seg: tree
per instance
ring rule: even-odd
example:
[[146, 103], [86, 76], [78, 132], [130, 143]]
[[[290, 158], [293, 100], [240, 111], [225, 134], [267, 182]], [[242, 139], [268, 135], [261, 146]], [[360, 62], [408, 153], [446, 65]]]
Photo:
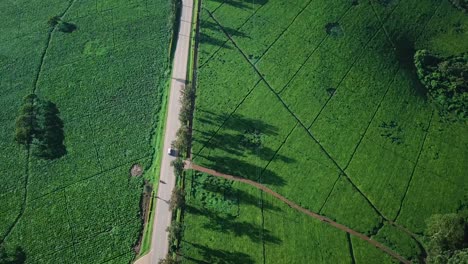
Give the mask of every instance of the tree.
[[182, 237], [183, 231], [183, 226], [181, 222], [178, 222], [174, 220], [171, 224], [166, 230], [168, 233], [169, 241], [173, 241], [178, 240]]
[[181, 153], [186, 153], [188, 149], [190, 142], [190, 131], [187, 125], [186, 124], [182, 124], [178, 131], [176, 133], [177, 138], [176, 139], [173, 143], [174, 143], [174, 147]]
[[174, 188], [171, 195], [170, 204], [170, 209], [173, 210], [184, 206], [185, 202], [185, 194], [183, 190], [177, 187], [175, 188]]
[[174, 172], [176, 175], [177, 176], [181, 176], [185, 166], [185, 164], [181, 158], [177, 158], [171, 162], [171, 164], [174, 168]]
[[464, 219], [460, 215], [454, 214], [449, 214], [443, 215], [438, 214], [431, 216], [427, 222], [427, 227], [426, 234], [429, 236], [430, 240], [429, 246], [431, 251], [435, 251], [440, 252], [450, 250], [455, 250], [461, 248], [463, 245], [465, 233], [465, 223]]

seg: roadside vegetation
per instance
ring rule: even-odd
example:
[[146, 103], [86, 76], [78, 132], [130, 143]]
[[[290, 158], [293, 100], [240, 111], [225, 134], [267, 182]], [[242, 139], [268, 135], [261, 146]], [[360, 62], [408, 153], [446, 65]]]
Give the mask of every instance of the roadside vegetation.
[[[199, 16], [200, 22], [195, 111], [193, 117], [191, 154], [194, 163], [226, 173], [258, 181], [305, 208], [323, 215], [375, 239], [413, 262], [423, 262], [431, 253], [427, 243], [426, 222], [432, 215], [456, 213], [467, 205], [464, 175], [467, 170], [468, 128], [464, 122], [449, 122], [443, 112], [432, 105], [431, 93], [418, 73], [414, 57], [417, 50], [429, 50], [443, 60], [450, 60], [450, 71], [457, 72], [461, 63], [451, 59], [467, 52], [465, 31], [468, 24], [468, 18], [448, 1], [378, 1], [257, 1], [253, 2], [202, 0]], [[337, 239], [299, 239], [310, 230], [327, 237], [320, 223], [297, 224], [298, 216], [287, 217], [283, 212], [269, 214], [247, 209], [231, 198], [229, 183], [216, 183], [218, 196], [202, 190], [209, 177], [192, 173], [187, 180], [185, 226], [180, 252], [184, 263], [208, 262], [216, 263], [216, 257], [246, 263], [284, 263], [287, 255], [289, 263], [323, 262], [323, 252], [329, 252], [330, 263], [367, 263], [371, 260], [376, 263], [393, 262], [391, 258], [381, 251], [366, 249], [366, 243], [337, 231]], [[462, 82], [459, 75], [447, 75], [450, 90]], [[260, 193], [255, 196], [255, 205], [260, 205], [268, 199]], [[250, 238], [255, 234], [253, 225], [257, 225], [260, 235], [257, 240]], [[246, 194], [242, 193], [236, 200], [240, 203]], [[275, 234], [275, 239], [268, 241], [268, 234]], [[436, 72], [432, 67], [427, 76]]]
[[151, 164], [155, 150], [151, 143], [159, 125], [158, 114], [169, 71], [169, 46], [174, 20], [172, 0], [150, 0], [146, 1], [57, 1], [53, 3], [41, 1], [14, 2], [4, 1], [0, 5], [5, 23], [0, 30], [0, 104], [3, 108], [0, 114], [0, 205], [0, 244], [10, 256], [20, 246], [26, 263], [128, 263], [133, 259], [138, 248], [137, 241], [142, 228], [140, 205], [145, 174]]

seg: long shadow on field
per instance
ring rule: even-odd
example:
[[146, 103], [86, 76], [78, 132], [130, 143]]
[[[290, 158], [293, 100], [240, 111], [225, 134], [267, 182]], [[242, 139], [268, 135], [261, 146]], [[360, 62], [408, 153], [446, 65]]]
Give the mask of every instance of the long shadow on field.
[[417, 75], [417, 71], [414, 62], [414, 55], [416, 51], [414, 43], [408, 36], [403, 36], [395, 41], [396, 51], [396, 55], [400, 64], [401, 69], [405, 70], [406, 74], [411, 81], [411, 87], [413, 87], [416, 94], [417, 95], [425, 99], [427, 98], [427, 90], [421, 83]]
[[[252, 7], [248, 5], [248, 3], [252, 3], [251, 0], [213, 0], [216, 2], [222, 3], [228, 5], [238, 8], [243, 9], [252, 9]], [[255, 0], [254, 3], [259, 5], [263, 5], [269, 2], [267, 1], [269, 0]]]
[[221, 172], [247, 178], [253, 180], [258, 181], [261, 175], [268, 175], [268, 177], [262, 177], [262, 183], [277, 185], [284, 185], [286, 181], [275, 173], [264, 168], [263, 166], [274, 157], [276, 161], [280, 161], [286, 163], [292, 163], [296, 160], [277, 153], [277, 149], [270, 148], [266, 143], [277, 139], [270, 140], [278, 135], [278, 129], [262, 120], [246, 117], [238, 114], [228, 115], [223, 114], [219, 115], [210, 112], [204, 111], [203, 117], [197, 117], [196, 121], [201, 128], [205, 125], [216, 127], [223, 124], [219, 131], [204, 131], [196, 130], [195, 136], [193, 140], [202, 144], [205, 148], [199, 154], [195, 153], [195, 162], [198, 157], [203, 158], [210, 164], [202, 164]]
[[[259, 182], [263, 184], [279, 186], [284, 186], [286, 183], [286, 181], [274, 172], [268, 169], [263, 168], [259, 166], [251, 164], [241, 160], [234, 158], [222, 156], [205, 156], [199, 155], [199, 157], [202, 157], [209, 161], [210, 161], [210, 168], [220, 172], [248, 179]], [[267, 177], [263, 177], [262, 175], [267, 175]]]
[[252, 257], [244, 253], [235, 251], [235, 252], [228, 251], [220, 249], [213, 249], [203, 245], [190, 242], [184, 240], [183, 242], [188, 244], [193, 247], [196, 248], [199, 253], [203, 258], [203, 260], [198, 260], [186, 255], [182, 254], [183, 257], [194, 262], [199, 263], [209, 263], [209, 264], [213, 263], [236, 264], [240, 263], [245, 264], [254, 264], [255, 262]]
[[216, 23], [209, 21], [203, 21], [201, 24], [202, 28], [205, 28], [210, 29], [214, 31], [218, 31], [223, 30], [225, 31], [232, 37], [236, 36], [237, 37], [249, 38], [250, 39], [251, 37], [244, 33], [236, 29], [229, 27], [223, 26], [223, 28], [221, 29]]
[[216, 232], [225, 233], [230, 233], [236, 237], [247, 236], [252, 242], [261, 244], [263, 242], [273, 244], [281, 244], [282, 240], [272, 234], [268, 229], [264, 229], [261, 225], [248, 222], [244, 221], [236, 221], [236, 216], [223, 216], [210, 210], [206, 208], [200, 209], [194, 206], [188, 205], [185, 208], [186, 212], [196, 215], [201, 215], [207, 217], [210, 221], [204, 224], [203, 228], [209, 229]]
[[[191, 181], [191, 180], [203, 186], [202, 188], [207, 191], [218, 194], [222, 197], [225, 197], [227, 193], [235, 193], [235, 195], [238, 199], [239, 204], [250, 205], [258, 207], [259, 209], [263, 208], [265, 210], [269, 210], [279, 212], [281, 211], [281, 208], [272, 204], [271, 202], [263, 200], [263, 204], [259, 204], [260, 198], [253, 195], [243, 190], [233, 187], [229, 187], [211, 183], [206, 181], [202, 182], [198, 182], [197, 176], [195, 176], [191, 179], [187, 178], [186, 180]], [[219, 180], [227, 181], [228, 180], [220, 179]], [[208, 176], [214, 178], [214, 176]]]
[[226, 44], [226, 41], [224, 40], [220, 40], [212, 37], [204, 33], [200, 33], [200, 43], [205, 44], [209, 44], [214, 46], [218, 46], [227, 49], [234, 49], [228, 45], [224, 45]]

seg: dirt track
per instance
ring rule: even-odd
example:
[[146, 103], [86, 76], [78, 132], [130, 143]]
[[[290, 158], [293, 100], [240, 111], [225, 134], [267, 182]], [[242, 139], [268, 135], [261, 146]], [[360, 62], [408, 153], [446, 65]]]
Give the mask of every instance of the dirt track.
[[357, 237], [369, 243], [379, 249], [388, 254], [402, 263], [408, 264], [412, 263], [406, 259], [382, 244], [365, 235], [358, 232], [334, 221], [328, 218], [318, 214], [310, 211], [298, 205], [277, 193], [263, 185], [254, 181], [239, 177], [225, 174], [218, 172], [214, 170], [199, 166], [194, 164], [190, 161], [185, 161], [186, 166], [184, 167], [187, 169], [191, 169], [209, 174], [214, 176], [223, 178], [229, 180], [236, 181], [248, 184], [269, 194], [280, 200], [286, 204], [290, 207], [295, 209], [309, 216], [319, 220], [327, 224]]

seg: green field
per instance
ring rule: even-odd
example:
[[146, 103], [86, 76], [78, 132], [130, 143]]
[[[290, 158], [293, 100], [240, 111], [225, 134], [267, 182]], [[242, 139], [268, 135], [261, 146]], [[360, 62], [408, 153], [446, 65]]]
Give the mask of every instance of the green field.
[[[131, 177], [129, 171], [133, 164], [138, 164], [149, 170], [155, 150], [153, 144], [159, 123], [158, 115], [168, 75], [170, 40], [172, 33], [172, 2], [165, 0], [100, 1], [72, 0], [36, 1], [1, 1], [0, 12], [4, 22], [0, 32], [0, 104], [3, 109], [0, 114], [0, 242], [8, 251], [18, 246], [26, 253], [26, 263], [127, 263], [135, 257], [134, 249], [142, 227], [140, 204], [143, 182], [143, 177]], [[25, 148], [15, 143], [15, 120], [25, 96], [33, 92], [41, 99], [55, 103], [63, 122], [65, 155], [51, 160], [38, 158]], [[49, 19], [55, 16], [75, 27], [69, 33], [48, 24]]]
[[[468, 127], [466, 121], [447, 121], [427, 99], [414, 69], [413, 55], [416, 50], [427, 49], [444, 56], [456, 55], [468, 51], [468, 17], [448, 1], [429, 0], [313, 1], [304, 0], [290, 1], [277, 0], [237, 1], [201, 0], [199, 43], [192, 153], [194, 162], [209, 168], [258, 181], [305, 208], [321, 214], [379, 241], [408, 259], [417, 262], [425, 252], [424, 223], [432, 214], [457, 212], [468, 205], [468, 186], [464, 178], [468, 169]], [[189, 206], [201, 199], [207, 204], [198, 205], [198, 211], [187, 211], [184, 221], [186, 227], [181, 252], [187, 263], [202, 261], [216, 263], [210, 256], [243, 257], [246, 263], [284, 263], [286, 255], [290, 263], [306, 263], [303, 258], [315, 258], [316, 262], [341, 263], [378, 263], [392, 260], [380, 251], [366, 249], [366, 243], [344, 233], [326, 230], [318, 224], [292, 211], [290, 217], [295, 221], [290, 230], [281, 227], [281, 221], [272, 215], [269, 227], [267, 213], [240, 202], [238, 213], [229, 217], [240, 231], [219, 233], [211, 227], [217, 224], [224, 227], [225, 218], [210, 218], [217, 197], [209, 195], [200, 199], [195, 193], [188, 201]], [[260, 229], [276, 236], [276, 243], [270, 243], [263, 238], [258, 243], [241, 233], [262, 222]], [[316, 236], [328, 236], [329, 240], [321, 240], [306, 232], [315, 232]], [[260, 204], [271, 198], [256, 195]], [[198, 189], [188, 183], [188, 193]], [[329, 257], [318, 258], [326, 252], [332, 252]], [[403, 232], [401, 228], [407, 228], [413, 235]], [[308, 245], [306, 239], [315, 240]], [[264, 249], [256, 250], [262, 243]]]

